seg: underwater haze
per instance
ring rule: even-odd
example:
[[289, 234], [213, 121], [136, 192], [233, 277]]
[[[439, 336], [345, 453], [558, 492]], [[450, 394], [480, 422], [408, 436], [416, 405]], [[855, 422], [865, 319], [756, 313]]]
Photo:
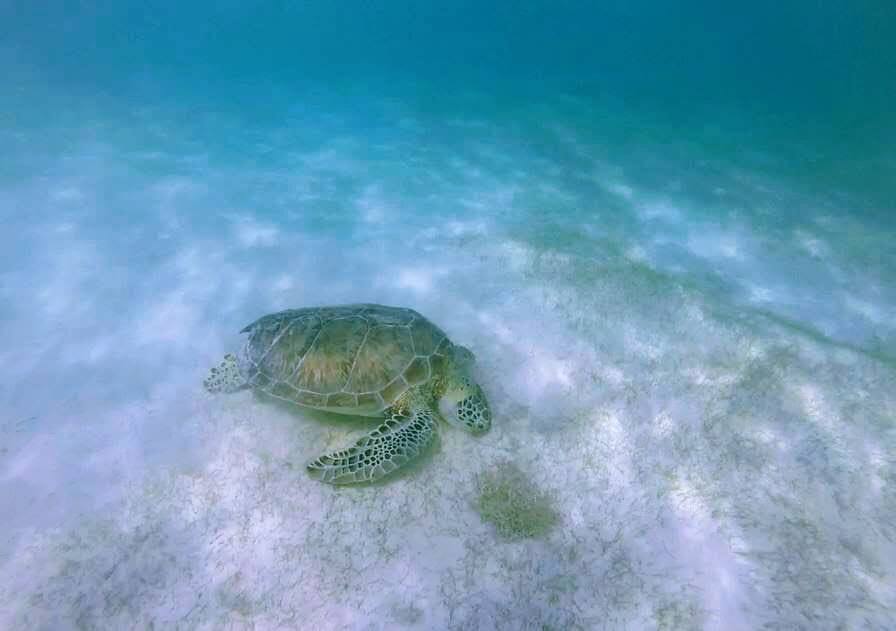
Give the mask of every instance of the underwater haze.
[[[2, 629], [896, 629], [896, 36], [896, 7], [886, 2], [398, 2], [36, 3], [0, 2], [0, 610]], [[440, 423], [437, 444], [403, 473], [372, 485], [332, 486], [308, 476], [306, 462], [352, 443], [378, 422], [309, 411], [245, 391], [211, 395], [201, 385], [209, 369], [241, 344], [244, 325], [281, 309], [363, 302], [411, 307], [476, 355], [475, 375], [491, 402], [492, 430], [478, 437]]]

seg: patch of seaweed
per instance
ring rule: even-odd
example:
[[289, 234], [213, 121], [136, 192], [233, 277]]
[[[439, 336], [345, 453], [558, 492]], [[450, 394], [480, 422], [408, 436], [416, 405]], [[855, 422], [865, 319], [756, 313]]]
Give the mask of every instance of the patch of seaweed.
[[500, 537], [509, 540], [515, 540], [545, 536], [559, 521], [559, 517], [548, 494], [533, 484], [526, 475], [515, 463], [506, 461], [481, 474], [477, 481], [478, 493], [475, 508], [483, 520], [494, 525]]

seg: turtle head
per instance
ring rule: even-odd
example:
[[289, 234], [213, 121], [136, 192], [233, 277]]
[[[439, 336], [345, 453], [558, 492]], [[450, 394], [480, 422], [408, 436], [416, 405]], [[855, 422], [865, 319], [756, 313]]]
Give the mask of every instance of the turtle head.
[[451, 424], [477, 434], [486, 432], [491, 426], [491, 414], [488, 402], [481, 388], [471, 377], [471, 371], [474, 360], [473, 354], [466, 348], [457, 345], [454, 349], [452, 364], [446, 373], [445, 389], [438, 401], [439, 411], [444, 419]]

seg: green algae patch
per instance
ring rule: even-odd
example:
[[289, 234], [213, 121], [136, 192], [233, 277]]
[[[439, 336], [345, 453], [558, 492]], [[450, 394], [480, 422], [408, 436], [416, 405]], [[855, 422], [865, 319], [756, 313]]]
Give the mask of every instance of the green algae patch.
[[533, 484], [519, 467], [511, 462], [505, 462], [480, 475], [477, 481], [478, 495], [475, 504], [475, 509], [484, 521], [493, 525], [502, 538], [509, 540], [540, 537], [546, 535], [559, 521], [559, 517], [548, 494]]

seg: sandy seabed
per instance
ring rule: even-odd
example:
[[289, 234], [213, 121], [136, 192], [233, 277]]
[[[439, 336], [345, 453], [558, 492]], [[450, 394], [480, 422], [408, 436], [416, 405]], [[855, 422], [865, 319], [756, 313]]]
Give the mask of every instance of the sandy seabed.
[[[0, 192], [4, 257], [0, 290], [4, 332], [0, 358], [0, 627], [9, 629], [240, 628], [389, 629], [887, 629], [896, 621], [896, 361], [893, 350], [892, 234], [851, 215], [846, 202], [797, 190], [764, 171], [701, 152], [700, 146], [611, 145], [542, 109], [513, 121], [419, 116], [388, 101], [371, 107], [371, 124], [360, 127], [334, 113], [258, 128], [213, 115], [185, 131], [156, 109], [138, 109], [89, 124], [61, 120], [56, 127], [5, 134], [21, 154], [26, 174]], [[261, 314], [288, 307], [360, 301], [412, 306], [477, 354], [477, 375], [490, 396], [495, 419], [490, 434], [476, 438], [443, 425], [436, 446], [417, 465], [388, 483], [362, 488], [333, 488], [308, 478], [304, 463], [370, 429], [371, 422], [312, 414], [247, 393], [213, 397], [200, 388], [206, 370], [239, 343], [238, 329]], [[477, 512], [478, 479], [509, 461], [551, 500], [558, 522], [535, 538], [506, 539]]]

